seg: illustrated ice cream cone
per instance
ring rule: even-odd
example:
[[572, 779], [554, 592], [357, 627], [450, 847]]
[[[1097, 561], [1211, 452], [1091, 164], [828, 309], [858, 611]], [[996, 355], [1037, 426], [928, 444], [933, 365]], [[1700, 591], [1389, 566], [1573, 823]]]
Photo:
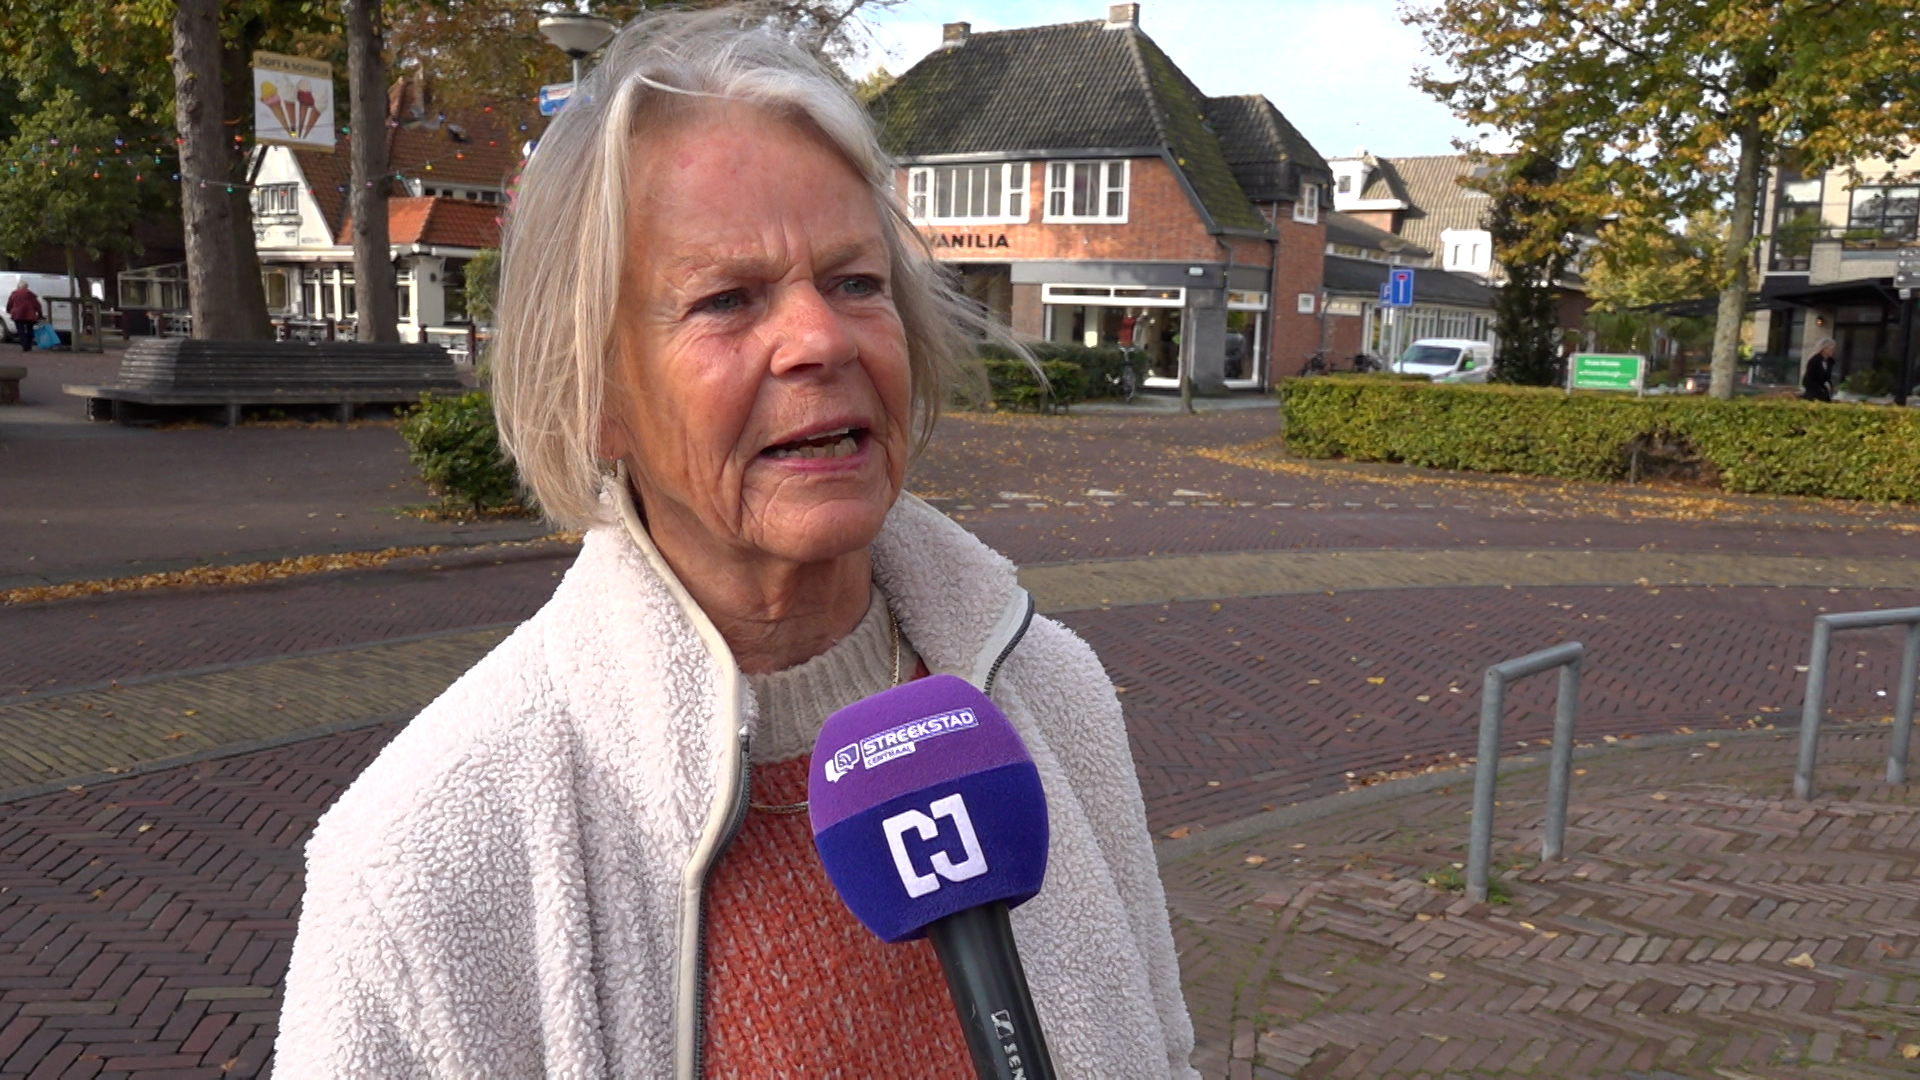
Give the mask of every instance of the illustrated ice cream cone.
[[297, 116], [299, 121], [297, 133], [298, 137], [304, 137], [318, 117], [318, 112], [310, 85], [303, 79], [297, 86], [296, 99], [298, 106]]
[[262, 103], [268, 107], [289, 136], [295, 135], [295, 126], [289, 117], [285, 103], [279, 98], [275, 84], [271, 82], [262, 82], [260, 89]]

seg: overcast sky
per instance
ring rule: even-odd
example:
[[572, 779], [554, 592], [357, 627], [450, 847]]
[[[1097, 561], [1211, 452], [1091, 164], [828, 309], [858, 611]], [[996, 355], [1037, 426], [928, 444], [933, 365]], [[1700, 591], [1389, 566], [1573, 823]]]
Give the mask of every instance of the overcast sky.
[[[1396, 0], [1144, 0], [1141, 27], [1210, 96], [1264, 93], [1326, 157], [1345, 156], [1359, 147], [1390, 157], [1452, 152], [1451, 140], [1473, 134], [1443, 107], [1409, 85], [1416, 68], [1427, 62], [1417, 32], [1399, 22]], [[874, 19], [881, 55], [873, 59], [898, 75], [939, 44], [943, 23], [968, 21], [976, 32], [1104, 18], [1107, 0], [908, 0]]]

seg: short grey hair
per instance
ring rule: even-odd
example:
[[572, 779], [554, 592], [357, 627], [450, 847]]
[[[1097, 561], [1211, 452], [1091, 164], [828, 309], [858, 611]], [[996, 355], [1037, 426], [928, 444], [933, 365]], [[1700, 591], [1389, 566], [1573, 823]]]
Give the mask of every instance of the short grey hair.
[[1822, 337], [1813, 343], [1807, 354], [1808, 359], [1818, 354], [1823, 350], [1831, 346], [1837, 346], [1837, 341], [1831, 337]]
[[881, 218], [891, 261], [892, 294], [908, 343], [915, 453], [922, 451], [949, 394], [978, 394], [985, 386], [973, 345], [978, 337], [1004, 337], [978, 307], [956, 294], [924, 239], [912, 227], [895, 191], [894, 166], [878, 144], [871, 121], [844, 84], [802, 48], [772, 27], [762, 6], [742, 5], [700, 12], [671, 12], [641, 16], [616, 35], [605, 56], [543, 136], [523, 173], [504, 231], [496, 333], [490, 348], [491, 384], [501, 440], [540, 510], [558, 525], [580, 529], [598, 520], [602, 465], [596, 462], [622, 277], [632, 152], [635, 143], [684, 119], [702, 98], [751, 104], [807, 125], [824, 137], [869, 184]]

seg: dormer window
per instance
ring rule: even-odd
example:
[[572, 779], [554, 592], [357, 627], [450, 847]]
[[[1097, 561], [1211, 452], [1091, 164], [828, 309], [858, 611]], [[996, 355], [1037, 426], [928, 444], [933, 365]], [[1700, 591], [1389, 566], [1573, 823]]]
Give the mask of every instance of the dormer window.
[[1028, 218], [1027, 202], [1028, 166], [1023, 162], [950, 165], [911, 168], [908, 177], [908, 200], [911, 219], [918, 223], [940, 225], [1025, 223]]
[[1293, 207], [1293, 220], [1300, 223], [1315, 224], [1319, 219], [1319, 200], [1320, 190], [1318, 184], [1303, 184]]

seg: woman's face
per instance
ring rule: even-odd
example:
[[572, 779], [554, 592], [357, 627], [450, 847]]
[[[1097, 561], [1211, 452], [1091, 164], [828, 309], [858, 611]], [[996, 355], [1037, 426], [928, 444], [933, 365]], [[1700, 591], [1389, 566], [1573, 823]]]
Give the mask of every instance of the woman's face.
[[605, 451], [627, 462], [655, 537], [670, 554], [698, 549], [703, 558], [812, 563], [866, 549], [902, 486], [910, 439], [910, 387], [904, 330], [891, 298], [890, 265], [882, 224], [867, 183], [819, 134], [749, 106], [727, 104], [689, 119], [634, 151], [614, 369], [608, 394]]

